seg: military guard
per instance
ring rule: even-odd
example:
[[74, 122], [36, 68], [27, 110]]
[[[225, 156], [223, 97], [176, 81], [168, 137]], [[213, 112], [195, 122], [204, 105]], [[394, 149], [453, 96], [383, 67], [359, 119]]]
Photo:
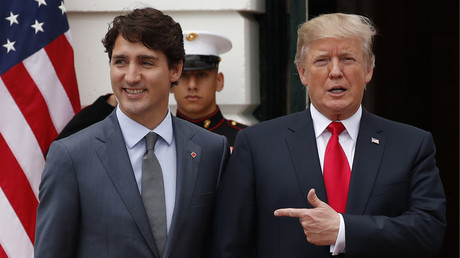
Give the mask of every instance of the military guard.
[[171, 90], [177, 102], [177, 117], [184, 119], [206, 129], [218, 134], [226, 136], [229, 142], [232, 147], [238, 131], [248, 126], [232, 120], [225, 119], [216, 103], [216, 92], [220, 92], [224, 86], [224, 77], [223, 73], [218, 71], [219, 62], [222, 59], [218, 56], [227, 52], [233, 47], [231, 41], [226, 37], [213, 32], [205, 31], [184, 31], [184, 45], [186, 56], [182, 75], [177, 86], [174, 86]]

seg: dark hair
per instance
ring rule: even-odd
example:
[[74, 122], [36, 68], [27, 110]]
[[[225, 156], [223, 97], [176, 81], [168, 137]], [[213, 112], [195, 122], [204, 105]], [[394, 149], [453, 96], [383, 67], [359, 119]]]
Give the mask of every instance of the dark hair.
[[109, 29], [102, 41], [110, 60], [111, 60], [114, 46], [116, 38], [121, 34], [123, 38], [131, 42], [142, 42], [147, 48], [158, 51], [162, 51], [167, 57], [169, 69], [179, 62], [185, 60], [185, 54], [182, 30], [180, 24], [176, 22], [169, 16], [154, 8], [144, 8], [142, 9], [136, 9], [124, 15], [117, 16], [109, 25]]

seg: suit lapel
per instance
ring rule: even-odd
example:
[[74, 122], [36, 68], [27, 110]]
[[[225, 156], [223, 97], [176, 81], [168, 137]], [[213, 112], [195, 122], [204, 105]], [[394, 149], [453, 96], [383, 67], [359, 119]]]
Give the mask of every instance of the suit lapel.
[[350, 182], [349, 192], [347, 204], [346, 213], [355, 214], [363, 214], [366, 207], [377, 176], [385, 147], [386, 140], [384, 136], [383, 131], [377, 124], [373, 116], [364, 109], [363, 112], [360, 124], [360, 128], [356, 145], [352, 171]]
[[174, 211], [169, 234], [165, 249], [165, 257], [169, 256], [173, 249], [181, 230], [183, 224], [187, 216], [187, 207], [189, 207], [195, 185], [195, 179], [197, 175], [201, 157], [201, 147], [197, 145], [191, 140], [194, 135], [192, 128], [188, 128], [188, 123], [173, 116], [174, 138], [175, 136], [177, 163], [177, 173], [176, 194]]
[[286, 140], [290, 154], [291, 161], [293, 164], [300, 188], [308, 208], [312, 206], [307, 202], [307, 195], [310, 189], [314, 188], [318, 197], [327, 203], [327, 197], [320, 165], [312, 119], [309, 109], [308, 109], [300, 113], [301, 118], [295, 120], [295, 121], [292, 125], [288, 127], [289, 132], [286, 138]]
[[158, 256], [158, 252], [154, 243], [153, 235], [150, 230], [148, 219], [146, 214], [134, 175], [129, 157], [125, 145], [119, 124], [114, 111], [105, 121], [105, 127], [102, 134], [96, 139], [100, 143], [100, 147], [96, 151], [99, 158], [106, 169], [106, 171], [118, 192], [124, 204], [132, 216], [139, 230], [154, 253]]

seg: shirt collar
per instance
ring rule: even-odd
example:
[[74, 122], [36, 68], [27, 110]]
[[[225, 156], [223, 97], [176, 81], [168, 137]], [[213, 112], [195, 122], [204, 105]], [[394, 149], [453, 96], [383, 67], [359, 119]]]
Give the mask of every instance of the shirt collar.
[[145, 135], [152, 131], [156, 133], [169, 145], [171, 145], [173, 140], [173, 130], [171, 114], [169, 108], [166, 116], [162, 122], [155, 128], [151, 130], [135, 121], [130, 118], [124, 114], [118, 106], [117, 107], [116, 114], [119, 122], [124, 139], [128, 148], [130, 149], [134, 147], [139, 141], [143, 139]]
[[[346, 119], [340, 121], [345, 126], [346, 130], [353, 140], [356, 142], [359, 131], [360, 120], [362, 115], [362, 106], [360, 105], [358, 110], [350, 117]], [[330, 120], [322, 114], [311, 104], [310, 106], [310, 110], [313, 122], [315, 133], [315, 137], [317, 138], [325, 131], [327, 127], [332, 121]]]

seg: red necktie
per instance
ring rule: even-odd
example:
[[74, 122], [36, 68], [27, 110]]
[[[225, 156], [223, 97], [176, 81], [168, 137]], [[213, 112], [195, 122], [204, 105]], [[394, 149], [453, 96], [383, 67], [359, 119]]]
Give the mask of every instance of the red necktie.
[[344, 213], [346, 208], [349, 185], [351, 174], [350, 167], [346, 156], [340, 144], [338, 135], [346, 129], [341, 122], [332, 122], [327, 128], [332, 134], [328, 142], [325, 153], [323, 175], [326, 188], [329, 205], [335, 210], [340, 213]]

